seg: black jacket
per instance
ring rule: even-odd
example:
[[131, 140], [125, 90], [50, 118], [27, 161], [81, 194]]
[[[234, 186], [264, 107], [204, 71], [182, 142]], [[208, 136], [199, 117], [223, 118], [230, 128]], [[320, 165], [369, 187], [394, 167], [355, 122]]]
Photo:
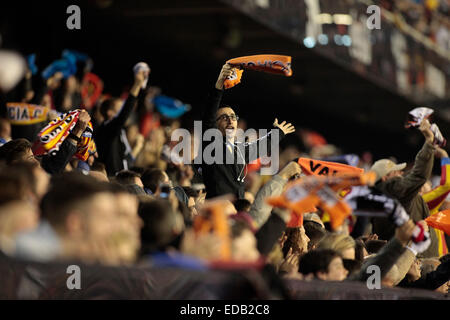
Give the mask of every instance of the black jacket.
[[450, 260], [447, 260], [439, 265], [436, 270], [431, 272], [427, 274], [423, 277], [413, 282], [409, 282], [406, 277], [399, 283], [398, 287], [409, 288], [418, 288], [431, 290], [435, 290], [441, 286], [445, 283], [450, 280]]
[[55, 174], [62, 173], [69, 162], [75, 154], [77, 150], [77, 146], [71, 143], [69, 139], [65, 139], [62, 143], [57, 153], [53, 155], [48, 154], [43, 156], [41, 162], [42, 167], [47, 173], [51, 174]]
[[105, 121], [96, 128], [94, 130], [93, 134], [99, 156], [99, 160], [105, 164], [106, 170], [108, 175], [111, 176], [120, 170], [125, 169], [124, 162], [126, 158], [125, 152], [126, 148], [120, 137], [121, 131], [132, 112], [137, 100], [133, 95], [129, 94], [127, 99], [118, 115], [109, 121]]
[[[227, 194], [233, 194], [239, 199], [244, 198], [244, 180], [247, 173], [247, 163], [256, 160], [259, 156], [259, 145], [263, 143], [267, 143], [267, 150], [270, 150], [270, 140], [274, 130], [278, 130], [279, 134], [280, 140], [284, 137], [284, 133], [278, 129], [273, 129], [268, 134], [254, 142], [250, 143], [236, 143], [231, 147], [228, 147], [222, 135], [223, 151], [223, 163], [218, 163], [206, 164], [203, 157], [200, 167], [207, 194], [206, 197], [210, 198]], [[216, 118], [216, 113], [220, 106], [223, 94], [223, 90], [215, 90], [209, 95], [207, 104], [204, 112], [202, 126], [203, 132], [208, 129], [215, 127]], [[227, 153], [233, 156], [234, 161], [229, 164], [225, 163], [227, 158]], [[202, 143], [202, 154], [205, 155], [205, 149], [209, 144], [207, 141]], [[232, 148], [232, 153], [230, 150]]]

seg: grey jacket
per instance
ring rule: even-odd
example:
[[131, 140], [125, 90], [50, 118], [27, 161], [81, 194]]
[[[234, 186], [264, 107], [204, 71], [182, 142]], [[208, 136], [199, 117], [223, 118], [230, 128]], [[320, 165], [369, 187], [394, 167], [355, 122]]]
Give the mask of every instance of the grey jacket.
[[[430, 213], [427, 205], [419, 193], [420, 189], [431, 176], [433, 165], [435, 147], [431, 144], [425, 143], [417, 155], [415, 161], [413, 168], [406, 174], [402, 177], [397, 177], [384, 181], [380, 181], [375, 184], [376, 188], [385, 194], [398, 200], [402, 205], [410, 216], [413, 221], [417, 222], [428, 217]], [[380, 236], [380, 238], [387, 240], [393, 236], [395, 231], [395, 226], [388, 218], [377, 218], [372, 220], [373, 232]], [[435, 232], [430, 228], [431, 245], [427, 250], [420, 255], [420, 257], [434, 257], [439, 256], [438, 247], [438, 240]]]
[[287, 180], [276, 174], [270, 181], [266, 182], [256, 195], [255, 199], [250, 209], [249, 213], [256, 223], [259, 229], [269, 218], [271, 213], [272, 207], [265, 201], [267, 197], [272, 196], [279, 196], [283, 191], [283, 189], [287, 182]]

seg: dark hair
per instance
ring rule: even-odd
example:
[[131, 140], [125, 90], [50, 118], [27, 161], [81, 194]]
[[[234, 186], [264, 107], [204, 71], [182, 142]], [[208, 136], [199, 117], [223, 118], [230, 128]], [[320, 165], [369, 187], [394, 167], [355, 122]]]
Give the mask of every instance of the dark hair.
[[301, 257], [299, 263], [299, 272], [305, 275], [312, 273], [315, 275], [320, 272], [328, 273], [328, 268], [331, 261], [337, 257], [341, 257], [339, 253], [333, 250], [329, 249], [319, 249], [308, 252]]
[[144, 186], [144, 187], [150, 189], [151, 193], [155, 193], [158, 188], [159, 184], [163, 181], [164, 177], [164, 171], [160, 169], [148, 169], [142, 174], [141, 179]]
[[127, 186], [126, 184], [126, 189], [128, 192], [129, 193], [137, 196], [140, 195], [147, 195], [147, 194], [143, 188], [136, 184], [128, 184]]
[[109, 183], [109, 191], [114, 194], [124, 193], [128, 193], [128, 191], [125, 186], [120, 184], [116, 182], [113, 182]]
[[447, 254], [440, 257], [439, 260], [442, 264], [443, 263], [449, 260], [450, 260], [450, 253], [447, 253]]
[[138, 173], [128, 170], [122, 170], [118, 172], [117, 171], [115, 178], [118, 183], [124, 185], [136, 184], [135, 179], [136, 178], [140, 178], [140, 176]]
[[312, 248], [324, 238], [327, 232], [321, 225], [313, 221], [304, 221], [303, 227], [304, 225], [306, 235], [307, 235], [310, 240], [308, 244], [308, 251]]
[[27, 139], [19, 138], [21, 139], [15, 139], [8, 142], [0, 147], [0, 162], [3, 161], [8, 165], [13, 163], [17, 161], [23, 160], [23, 158], [27, 151], [31, 149], [32, 145]]
[[106, 168], [104, 163], [101, 162], [96, 159], [95, 160], [91, 167], [90, 168], [91, 171], [106, 172]]
[[233, 203], [235, 207], [237, 212], [246, 211], [246, 212], [250, 211], [251, 203], [249, 200], [245, 199], [238, 199]]
[[173, 210], [168, 200], [155, 200], [153, 201], [140, 203], [138, 212], [143, 222], [143, 225], [141, 229], [141, 254], [147, 254], [159, 250], [164, 252], [167, 247], [176, 237], [173, 231], [176, 223], [176, 214]]
[[136, 166], [134, 166], [130, 168], [130, 172], [131, 171], [138, 173], [140, 175], [141, 175], [145, 172], [145, 168]]
[[363, 262], [351, 259], [343, 259], [343, 264], [345, 268], [348, 272], [348, 277], [349, 277], [356, 273], [361, 269], [362, 263]]
[[369, 254], [371, 254], [378, 253], [381, 249], [381, 248], [385, 246], [387, 242], [386, 240], [369, 240], [365, 242], [365, 246]]
[[100, 114], [105, 118], [103, 119], [108, 120], [108, 116], [107, 114], [109, 110], [111, 110], [114, 106], [114, 102], [119, 98], [110, 98], [105, 100], [101, 103], [99, 110], [100, 112]]
[[28, 192], [30, 192], [32, 188], [29, 180], [32, 176], [28, 177], [25, 171], [20, 170], [16, 167], [3, 166], [0, 170], [0, 205], [7, 203], [11, 201], [20, 200], [24, 200], [26, 197]]
[[193, 197], [193, 198], [197, 198], [199, 196], [199, 192], [191, 187], [182, 187], [182, 188], [186, 194], [188, 198]]
[[43, 198], [41, 202], [42, 217], [48, 220], [54, 226], [63, 224], [69, 212], [78, 204], [83, 201], [90, 199], [98, 193], [109, 192], [111, 188], [109, 183], [101, 182], [90, 176], [84, 175], [78, 172], [68, 172], [52, 177], [51, 185], [48, 192]]
[[[355, 260], [361, 263], [364, 261], [364, 249], [366, 249], [367, 250], [364, 242], [360, 239], [356, 239], [355, 242]], [[350, 270], [349, 271], [350, 273]]]
[[287, 238], [282, 249], [283, 255], [285, 258], [291, 247], [294, 253], [303, 253], [299, 246], [299, 243], [301, 235], [300, 227], [290, 228], [289, 226], [285, 231], [285, 236], [286, 234]]

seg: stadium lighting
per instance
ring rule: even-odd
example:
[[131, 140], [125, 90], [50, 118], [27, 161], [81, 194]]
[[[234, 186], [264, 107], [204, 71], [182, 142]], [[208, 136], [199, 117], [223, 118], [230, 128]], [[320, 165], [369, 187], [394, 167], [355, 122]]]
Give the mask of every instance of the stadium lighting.
[[334, 41], [336, 44], [340, 46], [343, 45], [342, 39], [341, 35], [335, 35], [334, 37]]
[[322, 45], [327, 45], [328, 43], [328, 36], [324, 34], [320, 34], [318, 37], [318, 42]]
[[303, 42], [305, 46], [305, 47], [309, 48], [313, 48], [315, 46], [316, 42], [314, 38], [312, 37], [306, 37]]
[[352, 40], [350, 36], [348, 35], [344, 35], [343, 37], [342, 35], [342, 39], [341, 37], [343, 45], [349, 47], [352, 45]]

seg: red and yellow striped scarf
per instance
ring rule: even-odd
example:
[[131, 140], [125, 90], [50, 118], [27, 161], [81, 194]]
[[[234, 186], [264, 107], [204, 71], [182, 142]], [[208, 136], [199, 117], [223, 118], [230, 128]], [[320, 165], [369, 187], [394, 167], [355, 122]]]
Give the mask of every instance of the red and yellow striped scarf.
[[[81, 110], [78, 109], [64, 114], [53, 120], [38, 133], [38, 138], [35, 142], [32, 149], [35, 155], [54, 154], [58, 151], [60, 146], [67, 137], [72, 129], [74, 128], [78, 120]], [[86, 161], [90, 154], [96, 153], [96, 147], [92, 137], [93, 129], [91, 122], [89, 122], [85, 131], [83, 132], [75, 157], [83, 161]]]

